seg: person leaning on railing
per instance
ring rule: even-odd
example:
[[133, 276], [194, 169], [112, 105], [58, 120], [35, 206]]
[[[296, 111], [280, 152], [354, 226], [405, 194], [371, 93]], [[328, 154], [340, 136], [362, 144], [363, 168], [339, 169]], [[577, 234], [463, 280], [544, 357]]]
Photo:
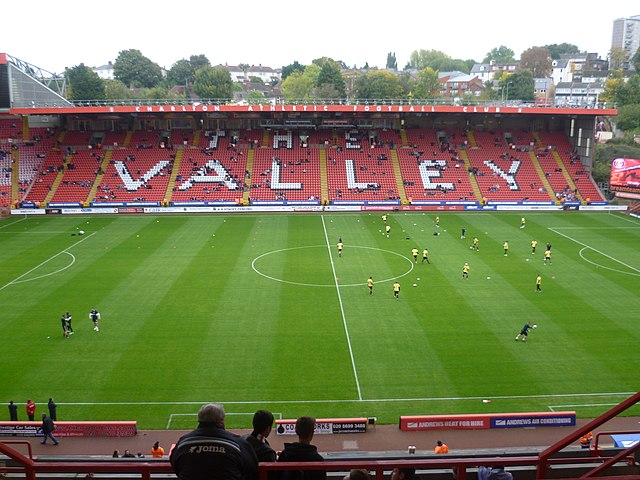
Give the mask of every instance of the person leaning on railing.
[[[304, 416], [297, 419], [295, 427], [295, 431], [298, 436], [298, 442], [289, 443], [285, 443], [284, 448], [279, 457], [277, 462], [321, 462], [325, 460], [318, 452], [316, 446], [311, 444], [314, 435], [315, 425], [315, 417]], [[281, 480], [295, 480], [302, 478], [309, 480], [326, 480], [327, 476], [325, 471], [317, 470], [302, 471], [300, 470], [286, 470], [282, 472]]]
[[152, 458], [161, 458], [163, 457], [165, 452], [164, 451], [163, 447], [160, 446], [158, 441], [156, 441], [152, 447], [151, 451], [152, 453]]
[[442, 442], [443, 441], [438, 440], [435, 448], [434, 451], [435, 454], [448, 454], [449, 452], [448, 446]]
[[210, 404], [203, 405], [198, 413], [198, 428], [180, 438], [171, 452], [170, 461], [176, 475], [182, 480], [258, 480], [258, 461], [254, 450], [245, 439], [226, 430], [224, 420], [225, 413], [222, 404]]

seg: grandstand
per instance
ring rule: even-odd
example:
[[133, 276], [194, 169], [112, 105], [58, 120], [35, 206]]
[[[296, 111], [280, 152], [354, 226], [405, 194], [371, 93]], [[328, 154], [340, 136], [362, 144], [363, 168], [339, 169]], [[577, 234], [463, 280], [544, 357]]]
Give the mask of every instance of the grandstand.
[[2, 53], [0, 68], [20, 80], [2, 85], [6, 103], [0, 106], [0, 142], [1, 152], [0, 205], [18, 207], [141, 205], [170, 207], [175, 202], [180, 205], [290, 205], [301, 202], [307, 205], [368, 204], [407, 206], [481, 206], [505, 204], [544, 204], [555, 207], [607, 204], [591, 177], [595, 116], [615, 115], [615, 110], [541, 107], [394, 105], [384, 107], [359, 103], [335, 105], [220, 105], [212, 103], [152, 105], [94, 104], [74, 105], [52, 90], [34, 67]]
[[[302, 133], [288, 130], [284, 136], [292, 139], [282, 145], [272, 146], [282, 134], [265, 130], [258, 135], [271, 144], [256, 147], [254, 142], [231, 143], [231, 137], [244, 138], [255, 132], [244, 130], [217, 130], [214, 136], [201, 131], [196, 145], [191, 132], [172, 131], [171, 137], [182, 141], [163, 143], [160, 130], [134, 130], [106, 144], [91, 141], [97, 137], [108, 138], [102, 131], [76, 132], [54, 128], [32, 128], [29, 140], [21, 139], [18, 130], [9, 126], [2, 130], [3, 155], [2, 200], [4, 206], [17, 203], [36, 205], [135, 203], [241, 202], [244, 196], [249, 201], [290, 202], [309, 201], [319, 204], [321, 199], [361, 203], [392, 202], [399, 204], [441, 203], [455, 201], [480, 203], [535, 202], [552, 204], [605, 202], [603, 196], [593, 182], [583, 161], [562, 133], [531, 135], [519, 143], [509, 143], [506, 131], [484, 132], [437, 131], [416, 127], [410, 130], [360, 129], [332, 133], [334, 142], [304, 145], [298, 140]], [[11, 164], [19, 164], [20, 176], [11, 177]], [[21, 123], [21, 118], [4, 119], [5, 126]], [[12, 198], [14, 180], [18, 180], [17, 198]], [[402, 145], [402, 135], [407, 137], [407, 146]]]

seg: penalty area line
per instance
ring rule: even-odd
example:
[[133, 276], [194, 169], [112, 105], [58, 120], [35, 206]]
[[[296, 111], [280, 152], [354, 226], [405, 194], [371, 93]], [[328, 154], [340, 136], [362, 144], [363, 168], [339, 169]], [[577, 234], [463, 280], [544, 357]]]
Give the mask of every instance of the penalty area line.
[[548, 228], [553, 232], [566, 238], [576, 243], [592, 250], [607, 258], [624, 266], [640, 274], [640, 270], [599, 250], [587, 244], [581, 242], [567, 235], [560, 232], [553, 228]]
[[72, 248], [78, 245], [93, 236], [97, 232], [93, 232], [84, 238], [78, 241], [71, 245], [54, 255], [53, 255], [39, 264], [1, 287], [0, 286], [0, 291], [13, 284], [19, 283], [22, 278], [46, 264], [50, 261], [63, 254], [66, 254]]
[[27, 220], [28, 217], [26, 215], [22, 218], [9, 223], [0, 226], [0, 229], [4, 229], [5, 228], [13, 225], [20, 222]]

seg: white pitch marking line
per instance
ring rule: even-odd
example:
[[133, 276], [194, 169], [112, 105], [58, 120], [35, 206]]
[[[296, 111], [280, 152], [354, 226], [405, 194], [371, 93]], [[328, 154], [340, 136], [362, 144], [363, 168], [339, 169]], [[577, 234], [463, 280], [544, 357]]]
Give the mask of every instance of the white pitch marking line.
[[[612, 397], [623, 396], [628, 397], [638, 392], [617, 392], [562, 394], [515, 395], [511, 396], [496, 396], [488, 395], [469, 397], [430, 397], [408, 398], [388, 398], [352, 400], [345, 399], [333, 400], [329, 399], [321, 400], [263, 400], [241, 401], [219, 401], [225, 405], [286, 404], [335, 404], [361, 402], [371, 403], [382, 402], [406, 402], [423, 401], [427, 402], [446, 401], [474, 401], [488, 398], [495, 399], [504, 399], [508, 400], [519, 399], [566, 398], [585, 398]], [[210, 402], [209, 399], [204, 401], [187, 401], [175, 402], [167, 401], [163, 402], [159, 401], [155, 402], [69, 402], [59, 403], [59, 405], [82, 406], [131, 406], [170, 405], [203, 405]]]
[[579, 241], [552, 228], [548, 228], [553, 232], [566, 238], [576, 243], [592, 250], [620, 264], [640, 274], [640, 270], [617, 259], [597, 249]]
[[640, 274], [621, 270], [616, 269], [602, 265], [588, 259], [583, 253], [584, 251], [590, 249], [587, 247], [583, 247], [579, 252], [580, 257], [585, 261], [597, 267], [597, 268], [601, 268], [618, 273], [626, 275], [636, 276], [640, 276]]
[[65, 266], [53, 272], [48, 273], [34, 277], [21, 280], [14, 280], [13, 283], [14, 284], [24, 283], [33, 281], [48, 277], [54, 275], [72, 267], [75, 264], [76, 258], [72, 253], [68, 252], [61, 252], [71, 257], [71, 262]]
[[619, 404], [617, 403], [592, 403], [590, 404], [577, 404], [555, 405], [550, 405], [548, 408], [555, 413], [556, 409], [561, 409], [581, 407], [605, 406], [615, 406]]
[[[260, 271], [256, 266], [256, 262], [262, 258], [269, 255], [284, 252], [309, 248], [324, 248], [326, 245], [311, 245], [309, 246], [302, 246], [275, 250], [261, 254], [253, 260], [251, 265], [254, 272], [270, 280], [293, 285], [315, 287], [335, 287], [335, 284], [315, 284], [296, 282], [285, 280], [270, 276]], [[403, 277], [411, 273], [414, 268], [414, 264], [410, 259], [399, 253], [374, 247], [351, 245], [350, 244], [349, 249], [357, 248], [364, 249], [375, 250], [395, 255], [409, 262], [410, 266], [409, 270], [402, 274], [394, 277], [377, 280], [377, 283], [381, 283], [390, 282]], [[365, 286], [366, 282], [361, 283], [343, 284], [340, 286], [344, 287]]]
[[[194, 417], [197, 416], [197, 413], [173, 413], [169, 415], [165, 430], [169, 430], [173, 419], [173, 417], [188, 416]], [[248, 415], [253, 416], [255, 412], [225, 412], [225, 416], [240, 415]], [[283, 416], [281, 412], [271, 412], [277, 419], [282, 420]]]
[[89, 238], [95, 234], [95, 231], [86, 237], [73, 244], [61, 251], [45, 260], [38, 265], [1, 287], [0, 286], [0, 291], [11, 285], [16, 283], [24, 277], [30, 273], [36, 270], [50, 261], [62, 254], [65, 254], [70, 249], [78, 245]]
[[5, 227], [11, 226], [15, 224], [23, 221], [27, 219], [28, 217], [26, 216], [18, 220], [8, 223], [4, 225], [0, 226], [0, 229], [7, 228]]
[[632, 222], [637, 225], [634, 227], [610, 226], [596, 226], [592, 227], [572, 226], [549, 227], [550, 230], [556, 229], [559, 230], [590, 230], [588, 231], [595, 230], [631, 230], [640, 229], [640, 225], [637, 224], [637, 222]]
[[28, 231], [10, 232], [12, 231], [0, 232], [1, 233], [5, 234], [18, 235], [50, 235], [59, 234], [70, 233], [68, 232], [70, 231], [67, 230], [63, 231]]
[[336, 289], [340, 307], [343, 323], [351, 361], [353, 372], [358, 394], [358, 400], [362, 400], [362, 396], [356, 367], [352, 348], [347, 324], [342, 301], [334, 263], [332, 255], [332, 249], [329, 241], [324, 218], [324, 215], [321, 216], [324, 234], [328, 251]]
[[620, 214], [613, 214], [615, 213], [610, 211], [609, 214], [615, 217], [628, 222], [638, 225], [638, 221], [636, 220], [631, 219], [628, 215]]

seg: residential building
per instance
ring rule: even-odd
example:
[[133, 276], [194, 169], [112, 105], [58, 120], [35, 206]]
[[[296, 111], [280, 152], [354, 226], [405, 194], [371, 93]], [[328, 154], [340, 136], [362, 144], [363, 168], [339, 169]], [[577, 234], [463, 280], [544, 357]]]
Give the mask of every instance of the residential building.
[[276, 70], [270, 67], [266, 67], [261, 65], [255, 66], [254, 65], [243, 68], [241, 66], [225, 65], [217, 65], [220, 67], [227, 69], [231, 75], [232, 81], [241, 83], [249, 81], [250, 77], [256, 77], [263, 81], [263, 83], [273, 83], [278, 82], [281, 78], [281, 70]]
[[109, 60], [108, 64], [97, 67], [93, 67], [92, 70], [102, 79], [107, 79], [111, 80], [115, 78], [114, 75], [114, 68], [113, 63]]
[[479, 96], [484, 89], [484, 86], [482, 80], [476, 76], [471, 74], [465, 74], [461, 72], [441, 72], [439, 75], [439, 79], [442, 85], [441, 88], [441, 96], [446, 97], [460, 97], [467, 95]]
[[483, 83], [490, 80], [494, 79], [496, 72], [505, 72], [509, 74], [515, 73], [518, 67], [516, 63], [510, 64], [497, 64], [494, 60], [489, 63], [482, 63], [474, 64], [470, 72], [470, 74], [478, 77]]
[[543, 106], [549, 106], [553, 104], [554, 96], [554, 84], [552, 78], [534, 78], [534, 96], [536, 105]]
[[570, 54], [561, 54], [559, 59], [552, 60], [552, 72], [551, 77], [556, 85], [563, 82], [578, 82], [582, 81], [584, 76], [594, 76], [595, 72], [602, 72], [605, 77], [608, 69], [607, 61], [600, 58], [597, 53], [572, 53]]
[[611, 48], [621, 48], [625, 53], [625, 57], [626, 59], [624, 69], [627, 70], [633, 68], [630, 61], [640, 46], [640, 14], [629, 18], [621, 18], [614, 20], [613, 25]]

